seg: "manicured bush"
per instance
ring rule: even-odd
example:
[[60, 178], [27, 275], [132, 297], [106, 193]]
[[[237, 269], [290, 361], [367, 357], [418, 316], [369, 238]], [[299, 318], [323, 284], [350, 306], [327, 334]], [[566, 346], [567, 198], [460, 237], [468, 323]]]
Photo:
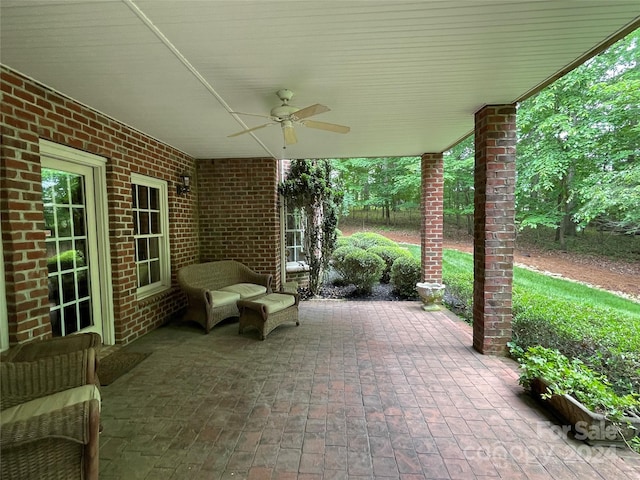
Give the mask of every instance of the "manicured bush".
[[442, 278], [443, 282], [446, 286], [445, 295], [443, 302], [449, 309], [470, 323], [473, 316], [473, 269], [472, 258], [470, 255], [446, 249], [443, 253], [443, 263]]
[[392, 266], [390, 276], [390, 281], [393, 286], [395, 292], [402, 297], [407, 298], [414, 298], [418, 296], [416, 288], [416, 284], [421, 281], [421, 261], [411, 256], [408, 257], [402, 256], [395, 260]]
[[348, 246], [355, 246], [350, 237], [340, 236], [338, 236], [336, 240], [335, 247], [337, 249], [341, 247]]
[[358, 232], [351, 235], [350, 238], [353, 244], [358, 247], [363, 249], [367, 249], [371, 248], [375, 246], [389, 246], [393, 247], [397, 246], [397, 243], [379, 234], [371, 232]]
[[[350, 251], [340, 252], [341, 260], [334, 263], [334, 268], [342, 275], [346, 283], [355, 285], [358, 292], [367, 293], [371, 292], [373, 285], [378, 282], [385, 268], [385, 264], [384, 260], [375, 254], [359, 248], [353, 247], [341, 247], [345, 249], [351, 249]], [[339, 262], [339, 268], [335, 267]]]
[[470, 323], [473, 317], [473, 274], [459, 271], [448, 271], [443, 267], [443, 282], [446, 286], [445, 295], [443, 302], [449, 309]]
[[374, 253], [382, 258], [385, 262], [385, 269], [380, 279], [381, 283], [389, 283], [390, 279], [391, 268], [396, 259], [403, 257], [411, 257], [410, 252], [406, 249], [396, 246], [382, 246], [378, 245], [371, 248], [367, 251]]

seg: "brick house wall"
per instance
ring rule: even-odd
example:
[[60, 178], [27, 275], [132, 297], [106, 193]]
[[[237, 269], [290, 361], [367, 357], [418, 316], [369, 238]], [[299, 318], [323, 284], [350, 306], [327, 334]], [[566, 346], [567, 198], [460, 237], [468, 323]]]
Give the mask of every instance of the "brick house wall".
[[281, 256], [280, 209], [277, 187], [279, 178], [278, 160], [271, 158], [257, 158], [253, 159], [226, 159], [198, 160], [197, 165], [197, 180], [199, 196], [199, 228], [201, 243], [200, 262], [230, 259], [241, 262], [260, 273], [269, 273], [273, 275], [273, 289], [280, 288]]
[[[175, 283], [175, 274], [182, 266], [198, 261], [200, 256], [197, 224], [197, 191], [185, 196], [177, 196], [175, 185], [181, 172], [195, 172], [194, 159], [184, 153], [100, 113], [7, 68], [0, 68], [2, 94], [1, 115], [2, 134], [0, 176], [0, 207], [9, 329], [9, 340], [11, 344], [50, 336], [47, 274], [39, 144], [40, 139], [45, 139], [107, 158], [108, 224], [113, 285], [113, 301], [116, 343], [127, 343], [166, 322], [185, 306], [185, 300]], [[131, 187], [130, 176], [132, 172], [166, 180], [169, 186], [169, 230], [173, 287], [159, 295], [139, 302], [136, 297]]]

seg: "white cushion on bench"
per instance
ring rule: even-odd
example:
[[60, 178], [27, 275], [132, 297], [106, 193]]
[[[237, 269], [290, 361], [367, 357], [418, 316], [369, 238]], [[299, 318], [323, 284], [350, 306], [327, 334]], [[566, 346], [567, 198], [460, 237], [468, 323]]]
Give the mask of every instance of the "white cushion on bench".
[[43, 415], [75, 404], [94, 399], [101, 401], [100, 393], [97, 387], [93, 384], [76, 387], [43, 397], [34, 399], [24, 403], [13, 406], [2, 411], [1, 422], [2, 425], [12, 423], [18, 421], [24, 421], [36, 416]]
[[248, 283], [240, 283], [232, 285], [226, 287], [220, 288], [219, 291], [230, 292], [234, 293], [239, 294], [241, 299], [249, 298], [266, 293], [267, 290], [265, 286], [261, 285], [254, 284]]
[[215, 290], [210, 292], [212, 302], [214, 307], [217, 306], [222, 306], [234, 303], [238, 301], [241, 297], [239, 293], [230, 292], [226, 291]]
[[252, 301], [253, 303], [257, 303], [265, 306], [266, 314], [271, 314], [276, 313], [285, 309], [295, 304], [295, 296], [287, 294], [281, 294], [273, 293]]

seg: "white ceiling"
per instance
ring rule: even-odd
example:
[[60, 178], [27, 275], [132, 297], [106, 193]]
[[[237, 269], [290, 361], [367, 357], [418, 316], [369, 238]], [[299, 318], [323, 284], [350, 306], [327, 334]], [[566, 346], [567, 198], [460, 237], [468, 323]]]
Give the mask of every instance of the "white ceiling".
[[[514, 103], [585, 55], [640, 25], [638, 0], [580, 1], [433, 0], [411, 1], [375, 0], [236, 1], [143, 0], [1, 0], [1, 62], [75, 99], [198, 158], [252, 157], [321, 158], [416, 155], [445, 150], [473, 130], [473, 113], [484, 104]], [[266, 122], [258, 117], [232, 115], [231, 111], [266, 113], [280, 102], [274, 92], [285, 87], [297, 93], [292, 102], [301, 108], [318, 102], [332, 109], [312, 119], [351, 126], [351, 132], [345, 135], [302, 127], [296, 128], [299, 142], [283, 151], [283, 137], [278, 125], [230, 139], [228, 135]]]

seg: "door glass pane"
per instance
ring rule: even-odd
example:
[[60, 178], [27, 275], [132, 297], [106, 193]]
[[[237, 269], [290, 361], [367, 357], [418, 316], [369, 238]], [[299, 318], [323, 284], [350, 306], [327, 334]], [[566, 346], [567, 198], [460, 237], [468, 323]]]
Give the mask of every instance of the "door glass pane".
[[70, 211], [68, 207], [56, 207], [56, 224], [57, 236], [62, 237], [66, 237], [71, 236], [71, 220]]
[[85, 195], [85, 177], [81, 175], [54, 169], [42, 168], [42, 181], [45, 218], [49, 294], [50, 320], [54, 336], [64, 336], [93, 325], [88, 254]]

